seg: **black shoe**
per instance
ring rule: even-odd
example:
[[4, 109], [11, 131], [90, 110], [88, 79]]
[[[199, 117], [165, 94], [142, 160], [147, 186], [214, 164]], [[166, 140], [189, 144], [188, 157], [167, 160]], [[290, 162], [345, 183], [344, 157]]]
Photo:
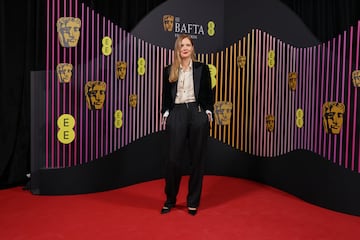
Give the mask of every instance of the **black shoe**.
[[189, 209], [188, 207], [188, 213], [193, 216], [195, 216], [197, 213], [197, 209], [196, 208], [192, 209]]
[[163, 206], [161, 210], [161, 214], [166, 214], [170, 212], [171, 211], [171, 207]]

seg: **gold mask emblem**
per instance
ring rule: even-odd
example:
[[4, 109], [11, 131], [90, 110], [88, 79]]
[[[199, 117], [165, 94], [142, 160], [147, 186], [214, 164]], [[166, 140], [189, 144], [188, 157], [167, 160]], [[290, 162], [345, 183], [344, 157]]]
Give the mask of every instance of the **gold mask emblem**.
[[125, 79], [127, 67], [127, 63], [123, 61], [119, 61], [117, 62], [116, 63], [116, 77], [118, 80], [122, 80]]
[[230, 102], [223, 101], [219, 101], [214, 104], [214, 110], [215, 120], [216, 124], [221, 125], [229, 125], [230, 123], [232, 112], [232, 103]]
[[288, 80], [289, 88], [291, 91], [295, 91], [296, 90], [297, 82], [297, 73], [295, 72], [289, 72], [288, 76]]
[[352, 80], [355, 87], [360, 87], [360, 70], [354, 70], [352, 73]]
[[57, 29], [59, 41], [62, 47], [76, 47], [80, 36], [81, 21], [79, 18], [69, 17], [62, 17], [57, 20]]
[[242, 56], [238, 56], [237, 59], [237, 64], [238, 68], [244, 68], [246, 63], [246, 56], [244, 55]]
[[323, 125], [326, 132], [327, 133], [335, 134], [339, 134], [341, 130], [343, 122], [343, 116], [345, 112], [345, 106], [343, 103], [335, 102], [327, 102], [323, 104], [322, 112], [323, 120]]
[[85, 84], [85, 95], [88, 108], [88, 109], [93, 110], [97, 110], [102, 108], [105, 100], [106, 88], [106, 83], [101, 81], [90, 81]]
[[135, 94], [130, 94], [129, 97], [129, 103], [131, 107], [135, 108], [137, 106], [138, 96]]
[[272, 115], [267, 115], [266, 118], [266, 130], [270, 132], [273, 132], [275, 127], [275, 117]]
[[72, 64], [68, 63], [59, 63], [57, 66], [56, 70], [58, 78], [58, 81], [61, 83], [69, 83], [71, 80], [72, 75], [72, 71], [73, 67]]
[[164, 15], [163, 18], [163, 23], [164, 31], [172, 32], [173, 30], [174, 20], [174, 16], [170, 15]]

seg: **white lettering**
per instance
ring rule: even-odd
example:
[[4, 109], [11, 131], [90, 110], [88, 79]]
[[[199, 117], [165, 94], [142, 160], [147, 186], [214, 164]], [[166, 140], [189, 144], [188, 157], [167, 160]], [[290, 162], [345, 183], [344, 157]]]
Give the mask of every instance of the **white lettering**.
[[200, 30], [199, 28], [198, 34], [204, 35], [204, 31], [203, 26], [200, 25]]
[[180, 32], [180, 23], [176, 22], [175, 23], [175, 32]]
[[194, 36], [199, 35], [204, 35], [204, 28], [202, 25], [189, 23], [189, 24], [177, 22], [174, 23], [175, 26], [174, 31], [175, 33], [184, 34], [193, 34]]

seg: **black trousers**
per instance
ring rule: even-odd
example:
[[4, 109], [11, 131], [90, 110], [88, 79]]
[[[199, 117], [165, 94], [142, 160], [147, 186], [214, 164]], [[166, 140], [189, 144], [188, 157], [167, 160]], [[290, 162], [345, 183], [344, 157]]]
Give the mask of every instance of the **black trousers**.
[[182, 175], [182, 166], [181, 161], [184, 160], [184, 155], [187, 145], [190, 156], [191, 168], [188, 186], [187, 205], [189, 207], [199, 207], [203, 181], [205, 156], [207, 144], [207, 140], [209, 135], [209, 124], [207, 115], [204, 109], [201, 109], [197, 103], [187, 103], [183, 104], [176, 104], [174, 108], [170, 113], [167, 119], [166, 126], [167, 136], [169, 149], [166, 163], [165, 184], [165, 191], [167, 198], [164, 206], [173, 207], [176, 203], [176, 198], [179, 191], [179, 188]]

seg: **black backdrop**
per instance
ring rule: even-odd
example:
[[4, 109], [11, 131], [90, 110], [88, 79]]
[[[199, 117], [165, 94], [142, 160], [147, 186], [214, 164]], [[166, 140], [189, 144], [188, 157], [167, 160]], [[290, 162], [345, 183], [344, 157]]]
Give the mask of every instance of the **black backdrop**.
[[[26, 183], [26, 175], [30, 170], [30, 70], [43, 70], [45, 63], [45, 0], [28, 0], [24, 1], [0, 0], [0, 94], [1, 98], [0, 137], [0, 189]], [[356, 24], [360, 17], [360, 0], [319, 0], [315, 1], [297, 0], [279, 0], [291, 8], [298, 15], [321, 42], [326, 41], [336, 36], [349, 27]], [[130, 32], [143, 17], [154, 8], [166, 0], [82, 0], [82, 1], [126, 30]]]

